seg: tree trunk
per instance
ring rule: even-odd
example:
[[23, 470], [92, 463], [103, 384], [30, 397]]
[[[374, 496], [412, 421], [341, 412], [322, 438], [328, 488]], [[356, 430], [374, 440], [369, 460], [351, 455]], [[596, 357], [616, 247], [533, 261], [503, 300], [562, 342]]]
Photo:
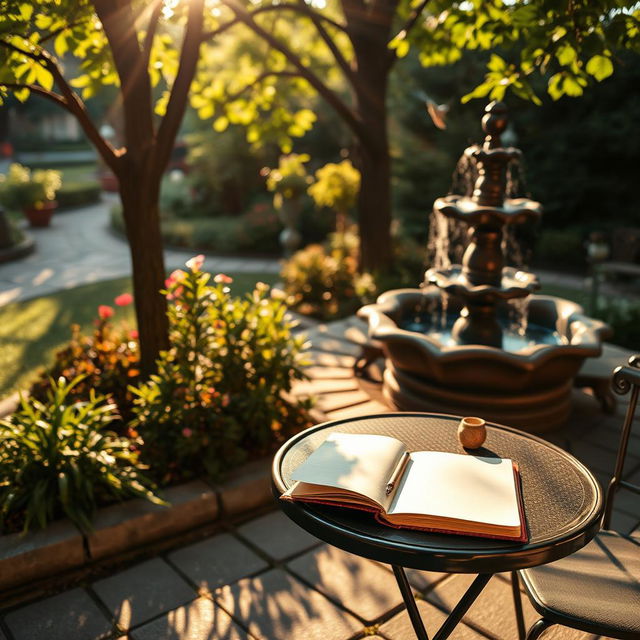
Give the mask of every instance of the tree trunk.
[[391, 222], [391, 166], [387, 127], [387, 108], [386, 104], [388, 80], [394, 58], [387, 46], [396, 3], [374, 1], [371, 6], [372, 15], [353, 12], [345, 4], [345, 12], [349, 25], [349, 34], [353, 45], [355, 57], [355, 77], [353, 85], [356, 101], [356, 109], [362, 126], [358, 138], [358, 162], [361, 173], [361, 183], [358, 201], [358, 222], [360, 234], [360, 269], [371, 271], [379, 271], [388, 267], [392, 261]]
[[391, 217], [391, 169], [386, 128], [386, 121], [377, 123], [377, 142], [373, 145], [359, 144], [361, 183], [357, 206], [358, 222], [360, 237], [360, 269], [368, 271], [379, 271], [388, 267], [392, 262]]
[[159, 185], [146, 183], [150, 180], [141, 179], [133, 172], [125, 172], [125, 175], [119, 175], [121, 197], [123, 208], [123, 213], [132, 261], [133, 289], [140, 345], [142, 377], [146, 378], [155, 371], [155, 363], [160, 351], [168, 348], [168, 322], [166, 314], [166, 301], [160, 290], [164, 288], [165, 270], [160, 225], [158, 201], [159, 197]]
[[357, 205], [358, 223], [360, 234], [360, 269], [370, 271], [378, 271], [386, 268], [392, 263], [391, 221], [391, 165], [387, 127], [387, 117], [386, 102], [388, 71], [366, 62], [358, 67], [358, 75], [363, 85], [363, 90], [357, 92], [357, 110], [367, 134], [358, 140], [358, 162], [361, 175], [361, 182]]

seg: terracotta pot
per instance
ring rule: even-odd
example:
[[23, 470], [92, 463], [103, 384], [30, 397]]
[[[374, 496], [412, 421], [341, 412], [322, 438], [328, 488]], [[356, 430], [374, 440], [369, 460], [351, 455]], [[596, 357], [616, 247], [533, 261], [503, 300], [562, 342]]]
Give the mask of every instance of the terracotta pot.
[[52, 217], [58, 205], [57, 201], [53, 200], [44, 202], [41, 208], [37, 208], [33, 207], [24, 209], [24, 215], [28, 220], [31, 227], [48, 227]]

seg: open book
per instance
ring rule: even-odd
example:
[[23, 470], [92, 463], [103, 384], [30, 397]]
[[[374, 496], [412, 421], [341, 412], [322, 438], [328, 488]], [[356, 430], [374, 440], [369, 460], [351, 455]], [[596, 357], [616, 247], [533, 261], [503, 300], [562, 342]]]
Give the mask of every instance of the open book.
[[396, 527], [504, 539], [526, 542], [527, 535], [517, 467], [512, 460], [432, 451], [408, 452], [402, 442], [390, 437], [378, 435], [333, 433], [293, 473], [294, 485], [280, 497], [284, 500], [310, 502], [348, 507], [374, 512], [379, 522]]

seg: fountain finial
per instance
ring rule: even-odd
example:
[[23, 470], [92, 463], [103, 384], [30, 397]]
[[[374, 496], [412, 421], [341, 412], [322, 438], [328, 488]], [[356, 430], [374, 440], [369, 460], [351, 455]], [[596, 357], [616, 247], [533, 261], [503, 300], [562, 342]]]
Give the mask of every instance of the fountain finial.
[[480, 205], [492, 207], [502, 207], [505, 198], [507, 165], [513, 159], [521, 155], [518, 149], [510, 147], [506, 148], [502, 146], [501, 135], [508, 125], [508, 111], [505, 104], [494, 100], [485, 109], [485, 114], [482, 119], [482, 125], [486, 136], [482, 147], [474, 146], [470, 147], [464, 152], [475, 161], [478, 175], [472, 195], [472, 200]]
[[483, 145], [485, 149], [490, 149], [502, 147], [501, 136], [508, 124], [508, 110], [506, 106], [503, 102], [493, 101], [485, 107], [485, 114], [482, 119], [482, 125], [483, 131], [487, 134]]

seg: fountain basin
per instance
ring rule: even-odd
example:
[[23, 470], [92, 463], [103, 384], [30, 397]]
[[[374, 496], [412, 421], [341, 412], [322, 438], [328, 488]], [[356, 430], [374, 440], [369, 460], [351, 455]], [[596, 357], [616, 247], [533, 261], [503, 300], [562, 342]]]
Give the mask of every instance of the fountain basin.
[[455, 218], [472, 226], [489, 225], [500, 227], [511, 224], [521, 224], [530, 219], [540, 218], [543, 209], [539, 202], [524, 198], [505, 199], [501, 206], [480, 205], [470, 197], [455, 195], [449, 195], [435, 200], [433, 209], [447, 217]]
[[[383, 344], [387, 360], [383, 388], [386, 399], [399, 410], [438, 411], [478, 416], [534, 432], [544, 432], [561, 426], [569, 415], [572, 381], [586, 358], [600, 355], [602, 341], [611, 334], [606, 324], [585, 316], [581, 307], [570, 301], [550, 296], [534, 295], [530, 296], [529, 323], [557, 337], [553, 340], [528, 344], [514, 352], [490, 346], [450, 344], [441, 342], [434, 326], [423, 331], [402, 329], [418, 311], [437, 304], [441, 295], [438, 289], [434, 287], [426, 290], [414, 289], [393, 290], [382, 294], [375, 304], [360, 309], [359, 316], [368, 319], [370, 337]], [[452, 297], [449, 310], [454, 315], [464, 305]]]

